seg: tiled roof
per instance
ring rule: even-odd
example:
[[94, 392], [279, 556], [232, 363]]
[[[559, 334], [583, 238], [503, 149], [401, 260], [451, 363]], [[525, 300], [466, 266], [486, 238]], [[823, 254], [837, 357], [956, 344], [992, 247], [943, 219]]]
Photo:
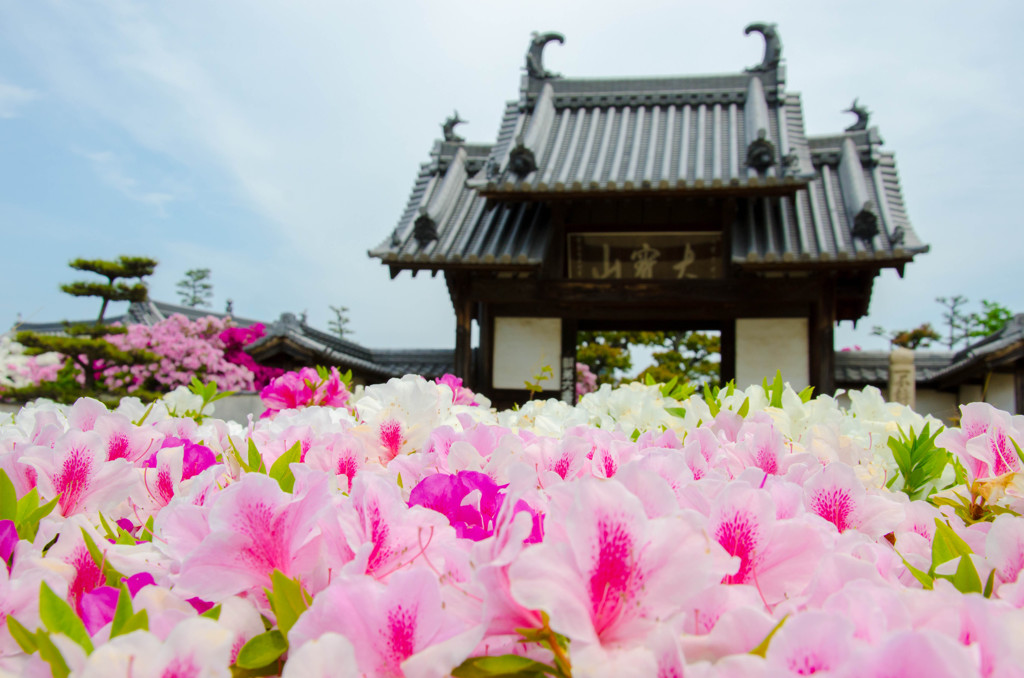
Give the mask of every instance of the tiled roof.
[[[876, 385], [889, 383], [889, 365], [890, 353], [886, 351], [837, 351], [835, 355], [835, 378], [837, 385], [843, 386], [871, 384]], [[949, 366], [954, 356], [954, 352], [915, 350], [914, 355], [915, 376], [919, 386], [925, 385], [940, 371]]]
[[[140, 324], [151, 325], [166, 319], [175, 314], [182, 314], [192, 322], [202, 317], [213, 316], [220, 319], [230, 317], [236, 326], [247, 327], [259, 321], [213, 311], [206, 309], [189, 307], [151, 300], [144, 302], [132, 302], [124, 314], [104, 318], [105, 324]], [[66, 325], [91, 325], [96, 322], [94, 317], [87, 320], [35, 323], [23, 323], [14, 328], [17, 331], [31, 331], [43, 334], [62, 335]]]
[[733, 228], [733, 261], [737, 266], [877, 261], [877, 267], [900, 266], [928, 248], [915, 234], [909, 222], [892, 153], [881, 150], [882, 140], [875, 128], [815, 137], [806, 136], [800, 95], [786, 91], [784, 67], [771, 70], [704, 76], [593, 79], [524, 77], [518, 100], [508, 102], [494, 145], [436, 142], [429, 162], [422, 165], [408, 203], [392, 235], [368, 253], [397, 270], [404, 268], [450, 268], [463, 266], [538, 267], [545, 255], [549, 229], [548, 205], [562, 197], [730, 194], [738, 199], [739, 210]]
[[[960, 382], [965, 378], [977, 378], [992, 370], [1004, 367], [1024, 357], [1024, 314], [1017, 314], [1002, 329], [956, 352], [917, 350], [913, 354], [918, 387], [946, 387]], [[888, 382], [889, 351], [841, 351], [835, 353], [835, 382], [840, 385], [863, 384], [883, 384]]]
[[434, 378], [453, 371], [454, 361], [454, 351], [450, 349], [369, 349], [358, 344], [318, 330], [301, 321], [294, 314], [284, 313], [277, 322], [268, 325], [266, 336], [246, 347], [246, 351], [258, 358], [280, 345], [289, 343], [307, 355], [315, 356], [327, 363], [382, 377], [400, 377], [406, 374], [418, 374], [427, 378]]

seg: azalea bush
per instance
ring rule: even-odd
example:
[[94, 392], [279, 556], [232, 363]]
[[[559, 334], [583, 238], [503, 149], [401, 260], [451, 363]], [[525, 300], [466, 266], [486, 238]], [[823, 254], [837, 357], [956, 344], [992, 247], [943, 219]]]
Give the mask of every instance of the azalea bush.
[[1024, 530], [1020, 451], [1024, 420], [980, 403], [964, 407], [960, 428], [947, 429], [870, 389], [847, 393], [849, 404], [789, 388], [779, 379], [740, 390], [637, 383], [590, 392], [575, 406], [549, 399], [498, 412], [450, 378], [433, 382], [412, 376], [350, 392], [337, 372], [312, 370], [275, 385], [264, 397], [280, 397], [273, 413], [246, 426], [209, 417], [215, 389], [196, 383], [148, 406], [130, 397], [113, 410], [86, 398], [69, 407], [35, 402], [0, 427], [0, 671], [21, 675], [523, 676], [774, 676], [823, 672], [861, 676], [1016, 676], [1024, 662], [1019, 630], [1024, 620]]
[[13, 388], [18, 388], [45, 381], [51, 381], [55, 380], [62, 364], [63, 360], [59, 353], [49, 352], [37, 355], [27, 355], [23, 346], [9, 336], [0, 336], [0, 392], [4, 387]]
[[226, 338], [232, 341], [232, 354], [238, 361], [238, 354], [242, 353], [238, 344], [245, 340], [254, 341], [263, 335], [263, 326], [247, 328], [238, 333], [230, 333], [230, 319], [208, 316], [192, 321], [180, 314], [175, 314], [153, 325], [133, 324], [127, 326], [127, 333], [107, 337], [108, 341], [123, 350], [140, 349], [150, 351], [158, 356], [158, 362], [131, 366], [127, 371], [117, 370], [103, 376], [109, 387], [125, 387], [129, 393], [137, 389], [160, 392], [167, 392], [179, 386], [188, 385], [193, 377], [203, 380], [215, 380], [222, 388], [251, 390], [254, 386], [254, 374], [247, 366], [228, 360]]

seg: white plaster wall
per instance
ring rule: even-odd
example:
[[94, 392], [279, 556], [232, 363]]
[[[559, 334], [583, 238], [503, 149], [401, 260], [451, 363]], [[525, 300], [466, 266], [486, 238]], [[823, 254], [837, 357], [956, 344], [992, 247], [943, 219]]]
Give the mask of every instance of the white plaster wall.
[[959, 387], [959, 394], [958, 403], [964, 403], [979, 402], [983, 400], [982, 395], [982, 389], [980, 385], [968, 384], [964, 384]]
[[495, 317], [494, 338], [493, 387], [500, 389], [523, 389], [525, 382], [532, 382], [544, 366], [551, 366], [553, 374], [550, 379], [540, 382], [544, 391], [556, 391], [560, 390], [561, 318], [550, 318]]
[[777, 370], [781, 370], [783, 380], [790, 383], [794, 389], [799, 390], [809, 385], [809, 365], [808, 322], [807, 318], [745, 318], [736, 320], [736, 383], [738, 388], [745, 388], [753, 384], [761, 384], [765, 376], [771, 381]]
[[986, 397], [986, 401], [995, 407], [1013, 414], [1015, 411], [1015, 399], [1014, 378], [1013, 374], [1009, 374], [994, 373], [990, 376]]
[[929, 414], [948, 424], [954, 417], [959, 417], [959, 404], [954, 393], [918, 388], [916, 392], [916, 402], [915, 411], [921, 414]]

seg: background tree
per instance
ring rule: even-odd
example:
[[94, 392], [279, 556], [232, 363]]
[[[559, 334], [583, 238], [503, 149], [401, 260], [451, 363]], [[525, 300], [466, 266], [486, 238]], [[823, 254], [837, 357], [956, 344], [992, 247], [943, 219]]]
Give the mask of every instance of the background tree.
[[[155, 260], [143, 257], [121, 256], [116, 261], [76, 259], [69, 263], [70, 268], [95, 273], [108, 279], [106, 284], [92, 281], [76, 282], [61, 285], [60, 289], [64, 292], [77, 297], [85, 296], [102, 298], [102, 302], [96, 324], [102, 324], [109, 302], [114, 301], [125, 301], [134, 302], [145, 301], [148, 297], [148, 289], [141, 279], [152, 274], [157, 264]], [[140, 279], [137, 283], [131, 285], [121, 282], [115, 282], [121, 279]]]
[[981, 337], [988, 336], [1002, 329], [1013, 316], [1012, 312], [1007, 308], [997, 303], [986, 300], [981, 300], [982, 312], [969, 315], [968, 325], [970, 337]]
[[648, 374], [659, 381], [667, 381], [674, 377], [679, 377], [681, 381], [695, 381], [700, 383], [717, 380], [720, 372], [720, 360], [714, 356], [720, 355], [720, 339], [719, 335], [700, 332], [634, 332], [606, 331], [602, 332], [579, 332], [577, 342], [577, 361], [586, 365], [597, 378], [598, 384], [618, 384], [621, 380], [616, 371], [628, 372], [633, 366], [631, 348], [639, 346], [655, 347], [652, 356], [656, 363], [642, 372], [637, 378], [641, 380]]
[[[54, 351], [65, 357], [65, 363], [54, 382], [4, 390], [4, 398], [22, 400], [44, 397], [69, 404], [83, 395], [112, 402], [124, 394], [123, 390], [111, 390], [104, 385], [103, 377], [113, 374], [126, 373], [131, 366], [155, 362], [159, 357], [146, 350], [121, 350], [105, 339], [107, 335], [126, 334], [128, 328], [103, 324], [104, 313], [111, 301], [145, 301], [148, 297], [147, 287], [140, 279], [151, 274], [158, 263], [150, 258], [121, 256], [116, 261], [75, 259], [69, 264], [73, 269], [92, 272], [108, 279], [106, 284], [88, 281], [60, 285], [61, 290], [74, 296], [92, 296], [102, 299], [99, 315], [95, 324], [65, 324], [64, 336], [42, 334], [27, 331], [19, 332], [15, 340], [25, 347], [25, 355], [38, 355]], [[132, 394], [144, 399], [155, 399], [159, 394], [137, 391]], [[139, 279], [134, 285], [118, 281], [122, 279]]]
[[194, 308], [199, 307], [209, 307], [212, 296], [212, 285], [208, 281], [211, 276], [211, 270], [208, 268], [188, 269], [184, 277], [176, 286], [183, 305]]
[[969, 318], [962, 310], [969, 300], [962, 295], [955, 295], [951, 297], [937, 297], [936, 301], [946, 309], [942, 316], [948, 331], [947, 338], [945, 344], [951, 350], [959, 343], [966, 342], [969, 336]]
[[676, 377], [682, 383], [691, 382], [702, 384], [706, 382], [717, 383], [719, 379], [721, 346], [720, 335], [696, 331], [674, 332], [650, 333], [662, 335], [658, 343], [648, 344], [659, 346], [662, 350], [655, 351], [652, 356], [656, 362], [638, 375], [637, 380], [643, 381], [648, 374], [657, 382], [664, 383]]
[[888, 339], [891, 345], [913, 350], [919, 348], [928, 347], [932, 341], [940, 341], [942, 336], [927, 322], [911, 330], [897, 330], [889, 332], [880, 326], [875, 326], [872, 331], [873, 335]]
[[344, 339], [353, 333], [348, 327], [350, 322], [347, 316], [349, 309], [343, 306], [329, 306], [329, 308], [334, 314], [334, 318], [328, 322], [328, 327], [331, 332], [340, 338]]

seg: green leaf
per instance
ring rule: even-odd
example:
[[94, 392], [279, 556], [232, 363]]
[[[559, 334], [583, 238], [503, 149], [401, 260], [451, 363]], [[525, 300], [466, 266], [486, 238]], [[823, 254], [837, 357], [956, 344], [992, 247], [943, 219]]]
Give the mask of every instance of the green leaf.
[[[49, 515], [56, 506], [59, 500], [59, 495], [42, 506], [37, 505], [30, 509], [33, 503], [38, 504], [38, 497], [34, 488], [21, 500], [28, 500], [31, 496], [31, 500], [26, 501], [25, 510], [25, 515], [16, 522], [16, 528], [21, 539], [31, 541], [35, 538], [40, 520]], [[23, 512], [19, 501], [19, 515]]]
[[139, 542], [152, 542], [153, 538], [154, 520], [152, 515], [147, 518], [145, 523], [138, 539]]
[[18, 499], [14, 485], [10, 478], [4, 470], [0, 468], [0, 520], [9, 520], [16, 523], [18, 506]]
[[925, 590], [932, 590], [934, 586], [934, 577], [910, 564], [902, 555], [897, 552], [906, 568], [922, 585]]
[[148, 612], [144, 609], [134, 614], [130, 593], [125, 583], [121, 582], [119, 595], [111, 628], [110, 637], [128, 634], [140, 630], [148, 631]]
[[995, 569], [991, 570], [987, 580], [984, 588], [983, 595], [986, 598], [990, 598], [993, 592], [994, 586], [994, 579], [996, 571]]
[[222, 608], [222, 604], [217, 604], [199, 616], [205, 617], [211, 619], [215, 621], [219, 620], [219, 618]]
[[510, 678], [514, 677], [531, 678], [542, 676], [546, 673], [558, 676], [558, 671], [552, 666], [524, 657], [515, 655], [500, 655], [502, 656], [473, 657], [466, 660], [451, 672], [452, 678]]
[[277, 481], [282, 490], [289, 493], [292, 491], [295, 479], [289, 464], [299, 462], [301, 457], [301, 442], [297, 442], [277, 459], [270, 468], [269, 476]]
[[744, 402], [736, 413], [741, 417], [746, 417], [749, 411], [749, 397], [744, 399]]
[[957, 535], [949, 525], [936, 518], [936, 531], [933, 541], [931, 574], [933, 574], [936, 567], [957, 557], [970, 555], [972, 551], [963, 539]]
[[681, 407], [669, 407], [665, 408], [668, 413], [674, 416], [682, 418], [686, 416], [686, 412], [685, 408]]
[[31, 488], [27, 493], [18, 500], [15, 522], [19, 526], [39, 505], [39, 496], [36, 488]]
[[656, 384], [656, 381], [650, 373], [646, 373], [644, 376], [644, 386], [651, 386]]
[[251, 437], [248, 441], [248, 466], [247, 471], [255, 473], [266, 473], [266, 469], [262, 457]]
[[26, 654], [31, 654], [38, 649], [34, 634], [25, 627], [12, 616], [7, 616], [6, 620], [8, 629], [11, 635], [21, 649]]
[[67, 602], [58, 596], [49, 588], [45, 582], [41, 582], [40, 587], [39, 609], [40, 619], [51, 633], [60, 633], [66, 636], [83, 648], [87, 654], [94, 650], [88, 633], [82, 621]]
[[782, 618], [761, 642], [748, 653], [765, 658], [770, 642], [773, 637], [783, 625], [788, 618], [789, 614]]
[[87, 548], [94, 562], [101, 570], [106, 580], [106, 585], [117, 587], [124, 577], [124, 575], [118, 571], [109, 563], [92, 538], [83, 527], [81, 532]]
[[103, 515], [102, 513], [98, 513], [101, 525], [105, 532], [104, 537], [109, 540], [116, 539], [117, 533], [112, 527]]
[[275, 569], [271, 574], [272, 589], [265, 589], [266, 594], [276, 618], [278, 627], [282, 633], [287, 634], [300, 616], [310, 606], [311, 598], [302, 587], [298, 579], [289, 578], [280, 571]]
[[979, 574], [969, 555], [963, 555], [960, 559], [957, 569], [953, 577], [952, 582], [955, 588], [962, 593], [982, 593], [983, 589]]
[[54, 645], [48, 634], [41, 630], [35, 633], [35, 641], [38, 647], [40, 657], [50, 665], [53, 678], [66, 678], [70, 673], [69, 668], [58, 648]]
[[111, 623], [110, 638], [125, 634], [125, 629], [129, 621], [134, 615], [130, 593], [126, 585], [122, 582], [120, 586], [120, 590], [113, 619]]
[[803, 403], [807, 403], [813, 396], [814, 386], [807, 386], [798, 393], [798, 395]]
[[778, 408], [783, 408], [782, 398], [785, 389], [780, 370], [777, 370], [772, 386], [772, 392], [770, 406]]
[[246, 669], [258, 669], [266, 666], [278, 660], [288, 648], [287, 640], [280, 630], [273, 629], [262, 634], [255, 636], [245, 643], [237, 655], [236, 664], [240, 667]]

